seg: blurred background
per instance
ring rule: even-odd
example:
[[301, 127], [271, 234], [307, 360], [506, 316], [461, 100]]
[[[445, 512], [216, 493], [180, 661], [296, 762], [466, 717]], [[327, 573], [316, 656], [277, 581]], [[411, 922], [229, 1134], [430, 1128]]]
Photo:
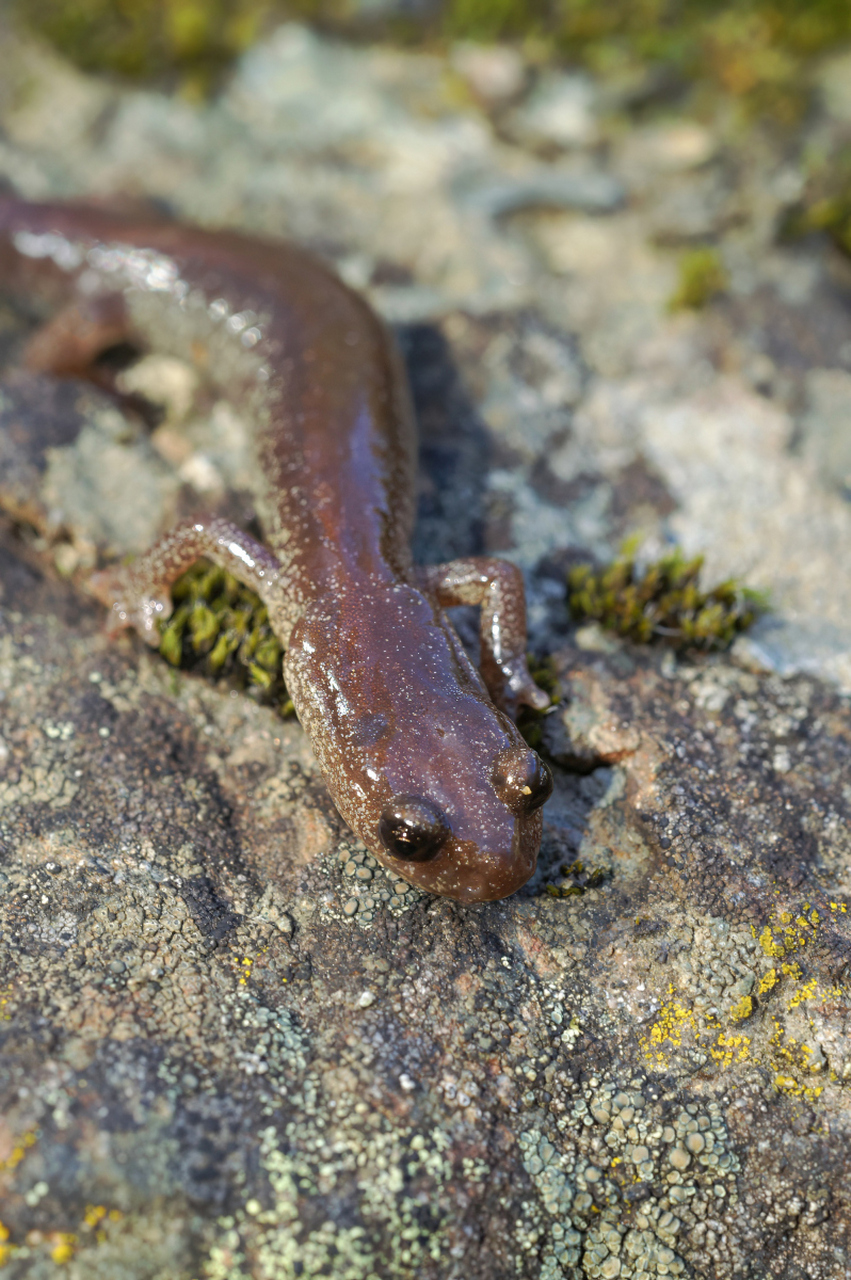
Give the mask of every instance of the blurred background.
[[[723, 100], [731, 105], [741, 126], [753, 121], [793, 133], [810, 112], [825, 58], [851, 43], [851, 0], [627, 0], [378, 0], [0, 0], [0, 9], [20, 31], [37, 35], [82, 69], [173, 91], [188, 100], [204, 100], [219, 89], [237, 58], [285, 21], [308, 22], [317, 32], [363, 43], [380, 42], [442, 54], [464, 45], [508, 44], [522, 56], [523, 74], [504, 67], [491, 73], [492, 85], [471, 85], [471, 76], [459, 77], [455, 90], [503, 100], [515, 97], [546, 69], [557, 65], [583, 68], [613, 89], [617, 104], [634, 112], [675, 109], [711, 119]], [[796, 230], [826, 229], [842, 247], [851, 237], [846, 206], [851, 185], [851, 152], [843, 139], [810, 149], [804, 163], [808, 178], [815, 181], [806, 213]], [[851, 73], [840, 73], [830, 91], [851, 100]]]
[[754, 111], [771, 113], [778, 122], [790, 123], [806, 110], [812, 60], [851, 39], [851, 3], [847, 0], [605, 0], [378, 0], [6, 0], [16, 17], [86, 69], [107, 71], [123, 77], [179, 82], [187, 92], [203, 92], [232, 60], [277, 23], [289, 19], [307, 20], [320, 28], [363, 39], [381, 38], [438, 49], [456, 40], [517, 42], [533, 65], [567, 61], [635, 82], [636, 95], [727, 92]]
[[192, 91], [202, 91], [236, 56], [281, 20], [297, 18], [358, 38], [388, 38], [409, 45], [439, 47], [456, 40], [518, 42], [532, 63], [544, 64], [559, 60], [583, 64], [595, 71], [639, 80], [653, 67], [655, 92], [730, 93], [753, 110], [771, 111], [780, 122], [793, 122], [806, 107], [812, 59], [851, 38], [851, 4], [846, 0], [646, 0], [458, 0], [8, 0], [19, 21], [48, 39], [84, 68], [112, 72], [122, 77], [171, 79]]

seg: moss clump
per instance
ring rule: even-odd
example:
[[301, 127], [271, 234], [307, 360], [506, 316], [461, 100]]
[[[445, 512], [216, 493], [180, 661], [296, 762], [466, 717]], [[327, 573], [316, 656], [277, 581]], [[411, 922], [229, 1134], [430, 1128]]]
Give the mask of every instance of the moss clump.
[[449, 0], [442, 7], [444, 29], [454, 36], [482, 40], [530, 37], [546, 53], [581, 61], [598, 70], [638, 63], [655, 64], [686, 84], [713, 83], [724, 91], [745, 100], [776, 122], [789, 123], [799, 118], [807, 99], [809, 62], [816, 54], [851, 39], [851, 5], [848, 0], [730, 0], [614, 0], [604, 3], [597, 0]]
[[598, 867], [588, 867], [579, 859], [569, 865], [563, 865], [559, 870], [566, 879], [559, 885], [547, 885], [546, 891], [550, 896], [561, 898], [583, 895], [586, 890], [600, 887], [607, 879], [606, 871]]
[[689, 310], [700, 310], [713, 298], [726, 290], [728, 283], [728, 277], [718, 252], [710, 247], [700, 247], [688, 251], [680, 258], [678, 286], [668, 303], [670, 311]]
[[415, 6], [403, 2], [380, 7], [355, 0], [12, 0], [21, 18], [84, 67], [143, 79], [177, 73], [202, 89], [269, 24], [294, 17], [345, 31], [364, 31], [416, 43], [462, 38], [475, 41], [526, 40], [536, 59], [566, 58], [603, 71], [632, 64], [656, 64], [685, 84], [712, 82], [733, 95], [755, 103], [776, 121], [796, 119], [806, 101], [808, 64], [812, 56], [851, 38], [851, 3], [847, 0], [615, 0], [440, 0]]
[[213, 678], [228, 678], [242, 687], [247, 687], [280, 709], [283, 715], [292, 715], [294, 710], [282, 677], [282, 649], [270, 626], [267, 609], [255, 594], [224, 570], [200, 560], [176, 581], [172, 589], [172, 598], [175, 608], [171, 618], [161, 625], [160, 653], [171, 665], [187, 669], [199, 669]]
[[221, 70], [256, 40], [269, 16], [279, 7], [274, 0], [13, 0], [21, 21], [43, 36], [84, 69], [110, 72], [133, 79], [151, 79], [177, 74], [188, 88], [204, 92], [214, 82]]
[[619, 559], [607, 568], [597, 572], [591, 565], [579, 565], [571, 571], [568, 580], [570, 609], [577, 620], [594, 620], [623, 637], [642, 643], [661, 640], [680, 648], [692, 647], [705, 650], [726, 648], [738, 634], [748, 628], [767, 605], [763, 597], [730, 579], [705, 592], [697, 584], [704, 557], [687, 560], [678, 549], [640, 572], [636, 564], [632, 547], [628, 543]]

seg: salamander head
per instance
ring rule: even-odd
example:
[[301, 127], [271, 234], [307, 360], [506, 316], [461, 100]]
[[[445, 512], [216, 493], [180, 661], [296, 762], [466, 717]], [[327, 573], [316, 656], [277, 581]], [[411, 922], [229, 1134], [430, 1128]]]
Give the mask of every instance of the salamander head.
[[450, 625], [428, 599], [411, 587], [382, 585], [359, 597], [315, 601], [293, 630], [285, 662], [287, 684], [340, 813], [379, 861], [418, 887], [466, 902], [500, 899], [518, 890], [534, 872], [542, 827], [541, 808], [553, 788], [549, 771], [510, 721], [492, 702]]

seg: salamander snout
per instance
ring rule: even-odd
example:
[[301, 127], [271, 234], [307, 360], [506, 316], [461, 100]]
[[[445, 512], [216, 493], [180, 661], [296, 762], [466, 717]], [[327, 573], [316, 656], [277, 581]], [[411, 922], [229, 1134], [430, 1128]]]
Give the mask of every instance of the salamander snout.
[[395, 796], [384, 808], [379, 821], [379, 835], [385, 847], [393, 856], [406, 861], [424, 861], [434, 857], [451, 833], [447, 819], [439, 807], [430, 801], [413, 795]]
[[[400, 794], [391, 798], [382, 811], [378, 826], [378, 833], [384, 849], [395, 858], [408, 863], [424, 863], [433, 859], [441, 852], [450, 853], [453, 833], [450, 823], [442, 809], [431, 800], [411, 794]], [[535, 752], [524, 745], [515, 745], [500, 752], [496, 758], [491, 775], [491, 784], [498, 799], [513, 816], [515, 822], [525, 823], [549, 798], [553, 789], [553, 780], [549, 769]]]
[[553, 779], [549, 768], [532, 749], [522, 746], [512, 746], [500, 752], [496, 759], [492, 773], [492, 783], [499, 799], [514, 813], [530, 813], [539, 808], [549, 799], [553, 789]]

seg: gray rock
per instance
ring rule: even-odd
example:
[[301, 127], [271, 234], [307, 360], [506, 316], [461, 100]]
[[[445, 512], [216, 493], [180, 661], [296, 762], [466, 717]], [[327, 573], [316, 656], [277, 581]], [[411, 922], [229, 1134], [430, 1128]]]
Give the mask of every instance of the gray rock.
[[526, 85], [527, 71], [522, 55], [517, 49], [508, 45], [494, 45], [490, 46], [464, 41], [455, 45], [450, 52], [450, 66], [464, 79], [475, 94], [490, 108], [503, 107], [521, 95]]
[[811, 369], [806, 376], [806, 407], [801, 423], [801, 451], [814, 465], [821, 481], [827, 489], [851, 494], [851, 373], [841, 369]]
[[591, 146], [598, 141], [600, 134], [595, 111], [597, 91], [593, 80], [585, 74], [577, 73], [549, 72], [543, 74], [525, 103], [512, 113], [507, 123], [512, 132], [526, 145], [550, 144], [562, 148], [579, 148]]
[[464, 204], [491, 217], [499, 217], [534, 208], [573, 209], [596, 213], [608, 213], [623, 205], [625, 194], [622, 184], [610, 174], [592, 170], [569, 172], [550, 168], [527, 174], [514, 180], [484, 184], [467, 193], [461, 194]]

